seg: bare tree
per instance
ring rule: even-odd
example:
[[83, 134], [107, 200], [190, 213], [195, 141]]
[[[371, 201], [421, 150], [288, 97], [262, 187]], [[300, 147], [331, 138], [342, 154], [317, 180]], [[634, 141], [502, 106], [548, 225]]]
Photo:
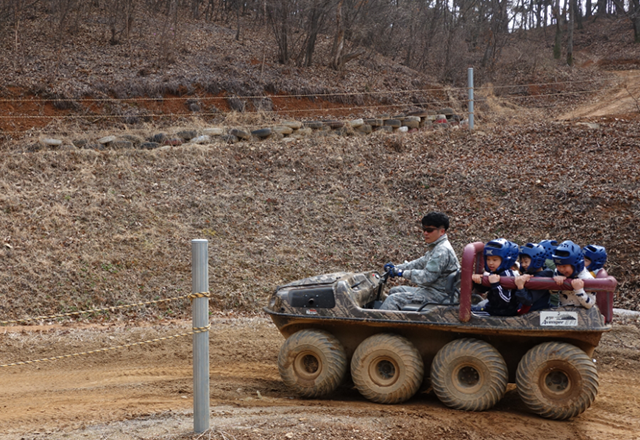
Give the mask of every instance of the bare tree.
[[306, 35], [302, 47], [302, 53], [300, 57], [300, 64], [304, 66], [311, 66], [318, 34], [323, 28], [329, 13], [333, 5], [333, 0], [325, 0], [321, 1], [312, 1], [308, 13], [306, 14], [306, 24], [304, 28]]
[[290, 60], [289, 43], [290, 38], [289, 1], [287, 0], [271, 0], [267, 6], [267, 20], [273, 32], [278, 48], [278, 61], [283, 64], [288, 64]]
[[110, 0], [104, 5], [106, 6], [104, 12], [107, 17], [107, 20], [111, 36], [109, 41], [111, 45], [119, 44], [122, 36], [126, 40], [128, 40], [134, 23], [138, 0]]
[[554, 44], [553, 50], [553, 54], [555, 59], [560, 59], [562, 52], [562, 27], [564, 20], [564, 12], [561, 12], [560, 5], [560, 0], [556, 0], [556, 4], [552, 7], [553, 15], [556, 21], [556, 28]]
[[569, 0], [569, 17], [568, 26], [567, 49], [567, 63], [569, 66], [573, 66], [573, 45], [575, 14], [576, 8], [575, 6], [576, 0]]
[[615, 2], [617, 9], [622, 11], [631, 22], [633, 27], [634, 33], [634, 43], [640, 43], [640, 0], [629, 0], [629, 6], [628, 11], [624, 9], [624, 5], [621, 0], [612, 0]]
[[348, 40], [347, 34], [352, 32], [352, 28], [366, 2], [361, 0], [338, 0], [336, 7], [336, 17], [334, 39], [331, 54], [331, 66], [336, 70], [342, 70], [346, 63], [364, 54], [364, 50], [358, 48], [349, 52], [345, 52], [345, 45]]

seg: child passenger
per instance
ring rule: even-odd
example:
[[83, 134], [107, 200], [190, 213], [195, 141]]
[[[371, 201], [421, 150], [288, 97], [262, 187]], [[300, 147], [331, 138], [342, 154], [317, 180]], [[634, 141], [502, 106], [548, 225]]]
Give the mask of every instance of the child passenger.
[[587, 245], [582, 250], [584, 258], [584, 263], [585, 267], [591, 274], [595, 278], [602, 269], [607, 260], [607, 254], [606, 250], [603, 246], [593, 245]]
[[550, 270], [555, 270], [555, 265], [552, 258], [553, 253], [558, 246], [558, 242], [555, 240], [543, 240], [538, 243], [545, 249], [545, 264]]
[[[555, 265], [552, 258], [553, 253], [558, 246], [558, 242], [555, 240], [543, 240], [538, 243], [545, 249], [545, 264], [548, 269], [555, 271]], [[559, 298], [557, 292], [553, 291], [555, 292], [551, 292], [550, 298], [550, 302], [552, 307], [557, 307], [559, 303]]]
[[525, 288], [523, 285], [533, 277], [553, 277], [553, 271], [545, 267], [546, 251], [540, 244], [527, 243], [520, 248], [520, 267], [523, 275], [516, 277], [515, 282], [517, 287], [516, 296], [521, 305], [518, 311], [520, 315], [533, 311], [544, 309], [550, 307], [550, 294], [549, 290], [533, 290]]
[[571, 280], [571, 284], [575, 291], [559, 291], [559, 306], [581, 306], [587, 308], [592, 308], [596, 301], [595, 293], [589, 292], [585, 292], [583, 279], [593, 279], [593, 277], [584, 266], [584, 259], [582, 249], [572, 241], [568, 240], [561, 243], [556, 249], [553, 254], [553, 260], [556, 266], [556, 270], [553, 277], [557, 284], [562, 285], [567, 278]]
[[482, 274], [475, 274], [472, 276], [473, 282], [479, 285], [476, 287], [479, 292], [487, 292], [487, 304], [472, 306], [472, 311], [477, 312], [485, 312], [491, 315], [502, 316], [516, 316], [519, 304], [515, 294], [515, 290], [503, 288], [500, 284], [500, 280], [501, 276], [507, 276], [512, 277], [515, 275], [511, 268], [517, 259], [518, 251], [518, 245], [503, 238], [499, 238], [488, 242], [484, 247], [485, 269], [489, 274], [490, 289], [482, 286]]

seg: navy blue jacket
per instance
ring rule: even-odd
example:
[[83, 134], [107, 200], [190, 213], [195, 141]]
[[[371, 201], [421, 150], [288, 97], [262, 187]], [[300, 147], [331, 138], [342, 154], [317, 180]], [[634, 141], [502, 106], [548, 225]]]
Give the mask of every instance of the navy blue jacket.
[[[550, 294], [549, 290], [532, 290], [525, 288], [523, 289], [518, 289], [515, 294], [517, 299], [522, 305], [531, 306], [528, 311], [530, 312], [538, 310], [550, 308]], [[553, 270], [549, 269], [545, 269], [531, 275], [534, 277], [545, 277], [550, 278], [554, 276]]]
[[[487, 291], [487, 296], [488, 302], [485, 308], [486, 312], [495, 316], [516, 316], [519, 306], [519, 302], [515, 294], [516, 290], [503, 288], [499, 283], [492, 283], [490, 289], [483, 286], [476, 286], [478, 291], [483, 292]], [[515, 275], [513, 271], [509, 269], [497, 274], [503, 277], [514, 277]]]

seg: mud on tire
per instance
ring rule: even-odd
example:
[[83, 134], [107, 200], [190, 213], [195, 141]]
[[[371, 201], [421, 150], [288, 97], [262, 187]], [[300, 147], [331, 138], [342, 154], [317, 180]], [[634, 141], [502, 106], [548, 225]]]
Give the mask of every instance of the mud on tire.
[[338, 387], [343, 380], [347, 370], [347, 357], [344, 349], [336, 337], [323, 330], [300, 330], [289, 337], [282, 346], [278, 358], [278, 368], [284, 384], [302, 397], [315, 398], [329, 395]]
[[424, 371], [424, 365], [420, 354], [410, 341], [401, 336], [390, 334], [378, 334], [368, 338], [359, 345], [355, 351], [351, 363], [351, 374], [354, 383], [359, 392], [367, 399], [378, 403], [391, 404], [402, 402], [412, 397], [418, 390], [422, 382]]
[[516, 376], [516, 383], [518, 392], [525, 405], [534, 413], [546, 418], [561, 420], [572, 418], [583, 412], [589, 407], [596, 397], [598, 388], [598, 376], [596, 367], [590, 358], [580, 349], [568, 343], [548, 342], [536, 346], [527, 352], [518, 365]]
[[504, 395], [508, 381], [508, 372], [506, 364], [499, 352], [487, 342], [474, 339], [467, 338], [453, 341], [444, 346], [436, 355], [431, 365], [431, 381], [435, 393], [442, 403], [451, 408], [470, 411], [482, 411], [493, 407]]

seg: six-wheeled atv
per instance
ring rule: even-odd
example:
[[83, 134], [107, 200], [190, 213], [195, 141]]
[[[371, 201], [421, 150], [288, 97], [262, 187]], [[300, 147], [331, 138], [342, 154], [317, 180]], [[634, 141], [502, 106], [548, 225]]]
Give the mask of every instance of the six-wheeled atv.
[[[278, 358], [278, 367], [284, 383], [304, 398], [326, 396], [335, 391], [350, 370], [354, 385], [365, 398], [380, 403], [400, 403], [412, 397], [428, 379], [437, 397], [447, 406], [463, 410], [479, 411], [491, 408], [502, 398], [509, 382], [515, 382], [521, 398], [530, 410], [544, 417], [555, 419], [571, 418], [585, 411], [594, 400], [598, 389], [598, 374], [591, 356], [604, 331], [610, 330], [611, 298], [617, 282], [611, 277], [585, 281], [585, 289], [599, 292], [598, 308], [561, 307], [513, 317], [477, 316], [471, 313], [472, 275], [483, 271], [483, 243], [473, 243], [464, 248], [461, 271], [450, 275], [447, 290], [450, 295], [450, 304], [414, 304], [400, 311], [376, 310], [387, 277], [374, 272], [352, 273], [341, 272], [311, 277], [278, 287], [265, 310], [286, 339]], [[568, 282], [558, 287], [551, 278], [537, 278], [526, 283], [531, 289], [573, 290]], [[514, 287], [513, 278], [503, 278], [500, 283], [509, 289]]]

